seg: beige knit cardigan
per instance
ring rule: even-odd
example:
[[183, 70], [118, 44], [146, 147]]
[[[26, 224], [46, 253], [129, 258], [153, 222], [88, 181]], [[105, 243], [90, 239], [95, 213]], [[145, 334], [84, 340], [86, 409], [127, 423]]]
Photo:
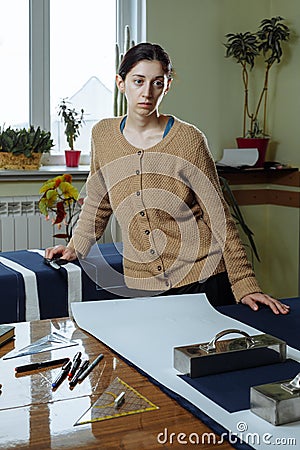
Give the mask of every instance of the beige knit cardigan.
[[126, 285], [131, 288], [155, 291], [164, 291], [174, 287], [178, 287], [197, 281], [202, 281], [214, 274], [227, 271], [236, 302], [248, 294], [261, 291], [247, 257], [228, 207], [224, 200], [215, 166], [204, 134], [195, 127], [176, 118], [170, 131], [158, 144], [146, 149], [136, 148], [127, 141], [120, 130], [121, 117], [101, 120], [92, 129], [92, 149], [91, 170], [86, 184], [87, 194], [75, 232], [70, 244], [81, 257], [85, 258], [92, 247], [102, 235], [113, 212], [122, 230], [124, 272]]

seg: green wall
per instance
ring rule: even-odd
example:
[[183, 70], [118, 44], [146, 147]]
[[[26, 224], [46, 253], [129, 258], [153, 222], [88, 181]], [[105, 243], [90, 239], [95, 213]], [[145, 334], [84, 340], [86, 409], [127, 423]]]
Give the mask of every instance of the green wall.
[[261, 19], [278, 15], [282, 15], [293, 30], [294, 36], [280, 65], [273, 67], [270, 75], [271, 81], [269, 96], [269, 115], [268, 128], [273, 140], [266, 159], [275, 159], [300, 167], [300, 156], [298, 140], [298, 132], [300, 113], [300, 78], [299, 74], [300, 42], [296, 37], [300, 35], [300, 0], [147, 0], [147, 39], [152, 42], [158, 42], [170, 53], [177, 75], [171, 91], [164, 100], [163, 111], [170, 112], [185, 120], [192, 122], [204, 131], [208, 138], [213, 155], [218, 159], [222, 154], [222, 148], [235, 148], [235, 137], [240, 135], [242, 131], [243, 90], [241, 82], [240, 67], [230, 59], [224, 58], [225, 50], [223, 45], [225, 34], [232, 32], [255, 31]]
[[[170, 92], [164, 100], [161, 111], [170, 113], [199, 127], [206, 135], [215, 161], [221, 157], [223, 148], [236, 148], [235, 138], [242, 133], [242, 124], [243, 93], [239, 66], [231, 60], [225, 58], [224, 36], [231, 32], [255, 31], [263, 18], [281, 15], [293, 31], [292, 39], [280, 65], [273, 67], [270, 81], [268, 130], [272, 138], [267, 155], [267, 159], [280, 161], [300, 168], [300, 157], [298, 131], [300, 123], [300, 40], [300, 0], [147, 0], [147, 40], [161, 44], [170, 54], [177, 74]], [[294, 208], [266, 205], [259, 206], [246, 206], [242, 208], [250, 227], [254, 232], [262, 263], [255, 263], [256, 275], [264, 291], [279, 297], [298, 296], [299, 254], [299, 209]]]

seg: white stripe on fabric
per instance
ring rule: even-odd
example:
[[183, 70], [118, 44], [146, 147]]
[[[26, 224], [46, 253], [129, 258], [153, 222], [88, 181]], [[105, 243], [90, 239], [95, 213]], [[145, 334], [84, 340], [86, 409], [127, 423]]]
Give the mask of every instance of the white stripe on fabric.
[[[78, 302], [82, 301], [82, 278], [81, 273], [82, 269], [75, 264], [70, 262], [62, 267], [58, 270], [66, 270], [68, 278], [68, 310], [70, 317], [72, 313], [70, 305], [73, 302]], [[30, 251], [35, 252], [39, 254], [44, 258], [44, 251], [37, 249], [31, 249]]]
[[39, 302], [37, 284], [36, 276], [35, 272], [22, 266], [22, 265], [8, 259], [0, 256], [0, 262], [4, 265], [16, 271], [22, 275], [24, 280], [25, 294], [25, 299], [26, 303], [25, 305], [26, 317], [25, 315], [26, 321], [39, 320], [40, 316]]

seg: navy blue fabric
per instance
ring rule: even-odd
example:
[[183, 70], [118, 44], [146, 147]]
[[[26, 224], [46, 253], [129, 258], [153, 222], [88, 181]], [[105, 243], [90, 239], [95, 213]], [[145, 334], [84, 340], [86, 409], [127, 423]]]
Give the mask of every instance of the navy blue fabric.
[[282, 380], [293, 378], [300, 372], [300, 364], [292, 360], [287, 360], [281, 363], [234, 371], [213, 375], [194, 378], [193, 379], [186, 375], [180, 375], [181, 378], [207, 397], [231, 413], [250, 408], [250, 387], [257, 385], [265, 384]]
[[286, 315], [275, 315], [271, 310], [271, 309], [262, 305], [258, 311], [253, 311], [247, 306], [241, 304], [216, 308], [219, 312], [242, 322], [281, 339], [287, 342], [288, 345], [297, 349], [300, 350], [299, 328], [300, 320], [300, 298], [294, 298], [290, 299], [280, 300], [284, 303], [290, 305], [290, 313]]
[[46, 319], [54, 317], [53, 313], [57, 314], [56, 317], [63, 317], [69, 315], [68, 310], [67, 298], [68, 293], [67, 286], [67, 276], [66, 271], [62, 270], [57, 271], [44, 264], [43, 259], [37, 252], [24, 251], [6, 252], [2, 254], [2, 256], [23, 266], [35, 272], [39, 299], [40, 315], [40, 319]]
[[[299, 342], [295, 343], [295, 337], [298, 332], [300, 315], [300, 298], [282, 300], [291, 306], [291, 313], [284, 316], [277, 316], [268, 309], [263, 307], [258, 311], [254, 312], [248, 307], [244, 305], [238, 305], [219, 307], [215, 309], [242, 322], [246, 323], [265, 332], [281, 338], [294, 347], [299, 349]], [[230, 432], [228, 431], [217, 422], [183, 397], [167, 388], [128, 361], [120, 355], [119, 356], [124, 360], [149, 379], [153, 383], [182, 406], [198, 418], [217, 434], [227, 433], [229, 441], [234, 448], [241, 450], [248, 450], [253, 448], [244, 442], [230, 442]], [[246, 401], [249, 409], [249, 386], [244, 386], [237, 391], [236, 383], [232, 388], [231, 381], [233, 372], [228, 372], [217, 376], [213, 375], [209, 376], [203, 385], [203, 393], [210, 398], [213, 391], [218, 390], [219, 395], [224, 390], [228, 390], [227, 401], [229, 398], [235, 402], [237, 397], [242, 396]], [[285, 363], [276, 364], [276, 376], [274, 380], [273, 375], [273, 365], [264, 367], [268, 373], [267, 383], [291, 378], [299, 372], [299, 363], [288, 359]], [[246, 372], [258, 376], [258, 373], [254, 374], [256, 368], [242, 371], [237, 378], [238, 384], [243, 383], [243, 378]], [[214, 400], [217, 404], [225, 403], [225, 398], [223, 395], [223, 400]], [[256, 385], [261, 384], [258, 377], [252, 385]], [[218, 382], [214, 377], [220, 377]], [[229, 409], [233, 407], [228, 406], [229, 402], [226, 403]], [[292, 375], [287, 376], [288, 372]]]
[[[40, 317], [42, 319], [65, 317], [69, 315], [68, 306], [68, 277], [67, 272], [63, 268], [56, 270], [44, 264], [43, 259], [39, 253], [23, 250], [18, 251], [6, 252], [1, 253], [1, 256], [17, 263], [30, 270], [35, 272], [39, 297]], [[99, 284], [96, 284], [97, 276], [90, 278], [84, 270], [81, 271], [82, 277], [82, 301], [99, 300], [117, 298], [123, 298], [126, 291], [123, 274], [122, 251], [122, 243], [99, 244], [100, 254], [95, 264], [95, 270], [98, 270], [100, 275]], [[26, 320], [25, 311], [25, 293], [23, 275], [1, 264], [0, 267], [0, 292], [1, 296], [0, 301], [0, 323], [6, 323], [22, 321]], [[114, 278], [118, 278], [118, 283], [115, 287]], [[73, 263], [80, 266], [79, 260]], [[109, 290], [113, 284], [115, 289]], [[109, 268], [113, 268], [112, 272]]]
[[20, 321], [25, 321], [25, 292], [23, 276], [14, 270], [0, 263], [0, 306], [1, 304], [0, 313], [0, 323], [8, 323]]
[[214, 432], [218, 435], [223, 437], [224, 441], [229, 441], [232, 446], [233, 447], [239, 450], [253, 450], [253, 447], [240, 440], [232, 440], [230, 431], [229, 431], [217, 422], [188, 400], [165, 386], [149, 375], [122, 355], [116, 352], [115, 352], [118, 356], [121, 359], [136, 370], [145, 377], [152, 383], [157, 386], [160, 390], [176, 401], [177, 403], [188, 411], [210, 428]]
[[[191, 379], [191, 378], [185, 375], [181, 377], [196, 389], [221, 406], [229, 412], [233, 412], [245, 409], [249, 409], [249, 391], [251, 386], [269, 383], [286, 379], [293, 378], [296, 374], [300, 372], [300, 364], [292, 360], [288, 360], [282, 363], [235, 371]], [[286, 315], [275, 315], [270, 308], [263, 306], [257, 311], [253, 311], [247, 306], [242, 304], [225, 306], [215, 308], [220, 312], [228, 316], [283, 340], [290, 346], [300, 350], [299, 334], [300, 312], [300, 298], [283, 300], [283, 302], [290, 305], [290, 313]]]

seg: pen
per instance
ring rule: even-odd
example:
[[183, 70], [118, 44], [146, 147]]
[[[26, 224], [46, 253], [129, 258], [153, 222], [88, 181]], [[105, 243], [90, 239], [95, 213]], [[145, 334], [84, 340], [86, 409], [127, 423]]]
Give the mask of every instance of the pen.
[[56, 389], [67, 376], [72, 364], [72, 363], [70, 360], [64, 364], [61, 370], [61, 371], [55, 380], [52, 384], [52, 388], [55, 389]]
[[56, 366], [62, 365], [69, 361], [69, 358], [61, 358], [63, 359], [59, 359], [46, 361], [34, 363], [30, 363], [22, 366], [19, 366], [15, 368], [15, 372], [18, 374], [19, 373], [36, 370], [39, 369]]
[[79, 383], [83, 381], [89, 374], [99, 362], [103, 359], [104, 355], [102, 354], [100, 354], [85, 370], [78, 378], [78, 381]]
[[77, 370], [80, 365], [81, 361], [81, 352], [77, 352], [74, 357], [73, 359], [72, 366], [69, 372], [68, 377], [70, 381], [75, 374]]
[[78, 370], [78, 371], [73, 377], [69, 383], [70, 388], [71, 387], [73, 387], [77, 384], [79, 376], [85, 371], [89, 364], [89, 360], [84, 360]]

